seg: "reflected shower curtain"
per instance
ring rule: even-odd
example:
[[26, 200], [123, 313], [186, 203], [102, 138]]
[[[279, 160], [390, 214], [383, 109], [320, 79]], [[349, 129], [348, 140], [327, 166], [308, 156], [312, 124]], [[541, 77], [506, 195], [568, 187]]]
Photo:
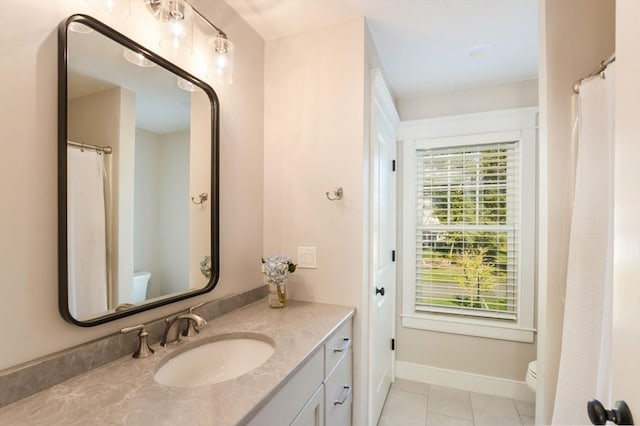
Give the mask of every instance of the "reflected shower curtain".
[[614, 64], [606, 70], [606, 78], [597, 77], [583, 83], [578, 98], [578, 149], [574, 200], [569, 248], [566, 297], [561, 356], [553, 419], [553, 425], [590, 424], [586, 410], [587, 401], [597, 397], [605, 406], [610, 406], [611, 331], [612, 321], [613, 206], [614, 90]]
[[107, 278], [104, 177], [104, 156], [94, 151], [67, 148], [67, 208], [67, 214], [69, 311], [77, 319], [87, 319], [107, 311]]

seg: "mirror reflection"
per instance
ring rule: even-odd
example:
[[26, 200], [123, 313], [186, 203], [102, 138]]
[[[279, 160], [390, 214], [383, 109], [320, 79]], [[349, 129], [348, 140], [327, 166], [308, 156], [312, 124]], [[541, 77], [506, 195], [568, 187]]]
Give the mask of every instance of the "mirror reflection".
[[215, 283], [216, 271], [211, 272], [212, 238], [212, 188], [212, 101], [207, 93], [177, 69], [170, 71], [122, 40], [116, 41], [85, 22], [71, 22], [66, 31], [67, 73], [66, 161], [67, 289], [68, 315], [75, 321], [84, 322], [113, 315], [117, 317], [141, 310], [136, 308], [167, 303], [182, 296], [209, 290]]

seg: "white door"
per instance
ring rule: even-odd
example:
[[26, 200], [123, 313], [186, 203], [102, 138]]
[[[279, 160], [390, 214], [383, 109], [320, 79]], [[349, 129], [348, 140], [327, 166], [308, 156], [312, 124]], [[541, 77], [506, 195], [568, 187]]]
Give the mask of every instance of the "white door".
[[372, 279], [369, 290], [370, 336], [370, 388], [369, 399], [371, 424], [376, 424], [382, 410], [393, 376], [394, 359], [391, 342], [395, 332], [395, 287], [396, 271], [395, 267], [396, 225], [396, 190], [395, 166], [396, 146], [396, 128], [399, 120], [389, 94], [379, 72], [373, 71], [372, 77], [371, 124], [371, 236], [371, 251]]
[[640, 2], [632, 1], [616, 1], [616, 30], [615, 149], [614, 260], [613, 341], [612, 363], [613, 367], [612, 390], [613, 402], [624, 399], [633, 413], [635, 424], [640, 424], [640, 253], [640, 191], [637, 186], [640, 179], [640, 122], [638, 118], [638, 101], [640, 97], [640, 84], [637, 71], [640, 66], [640, 59], [637, 55], [637, 42], [640, 38], [640, 28], [637, 23], [640, 12]]

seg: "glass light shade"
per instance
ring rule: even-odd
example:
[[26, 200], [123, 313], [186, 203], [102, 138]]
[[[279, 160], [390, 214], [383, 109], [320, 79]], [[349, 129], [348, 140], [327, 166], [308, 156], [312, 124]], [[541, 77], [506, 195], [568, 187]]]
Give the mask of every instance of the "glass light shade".
[[87, 3], [94, 9], [98, 11], [122, 18], [129, 16], [130, 12], [130, 0], [87, 0]]
[[194, 92], [199, 89], [199, 88], [190, 82], [180, 77], [177, 77], [177, 86], [183, 90], [190, 92]]
[[81, 34], [87, 34], [93, 32], [93, 30], [89, 27], [83, 24], [77, 22], [73, 22], [68, 25], [69, 32], [70, 31]]
[[161, 6], [166, 15], [166, 20], [164, 24], [164, 33], [161, 37], [160, 43], [160, 47], [165, 50], [172, 51], [176, 54], [190, 54], [192, 50], [193, 30], [193, 9], [185, 0], [161, 0]]
[[155, 67], [156, 63], [153, 62], [146, 58], [143, 54], [127, 49], [125, 49], [123, 55], [126, 60], [131, 63], [140, 67], [150, 68], [151, 67]]
[[213, 49], [212, 56], [212, 68], [210, 76], [217, 84], [230, 84], [233, 82], [234, 50], [233, 44], [224, 35], [219, 33], [215, 38], [210, 41]]

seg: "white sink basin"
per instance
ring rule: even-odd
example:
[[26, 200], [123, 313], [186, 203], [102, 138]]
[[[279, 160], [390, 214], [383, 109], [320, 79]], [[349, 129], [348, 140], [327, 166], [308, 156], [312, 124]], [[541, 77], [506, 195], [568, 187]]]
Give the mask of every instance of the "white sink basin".
[[265, 341], [250, 337], [238, 337], [228, 336], [209, 343], [205, 343], [187, 350], [171, 358], [157, 370], [154, 376], [155, 381], [163, 385], [179, 387], [194, 387], [227, 381], [247, 373], [258, 367], [268, 360], [275, 350], [273, 345]]

